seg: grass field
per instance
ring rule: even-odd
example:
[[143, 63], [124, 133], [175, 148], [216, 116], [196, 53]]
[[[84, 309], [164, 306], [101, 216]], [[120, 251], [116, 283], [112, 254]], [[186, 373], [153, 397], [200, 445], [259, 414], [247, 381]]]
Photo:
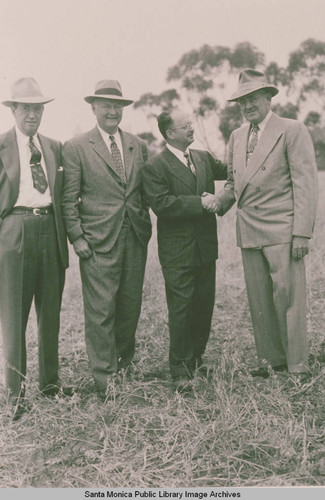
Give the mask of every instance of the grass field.
[[[142, 313], [138, 329], [134, 373], [112, 388], [115, 399], [103, 405], [95, 397], [84, 343], [82, 302], [77, 260], [72, 256], [64, 295], [60, 344], [61, 377], [65, 384], [78, 386], [78, 393], [71, 399], [47, 399], [40, 396], [37, 387], [37, 346], [34, 315], [28, 325], [28, 373], [27, 398], [31, 408], [17, 423], [4, 418], [0, 426], [1, 432], [0, 487], [158, 487], [325, 486], [325, 349], [324, 328], [325, 306], [325, 173], [320, 173], [320, 203], [316, 230], [307, 264], [309, 287], [309, 314], [310, 366], [313, 373], [313, 380], [305, 386], [296, 385], [284, 374], [265, 380], [251, 379], [249, 369], [256, 364], [255, 351], [239, 252], [235, 245], [234, 209], [219, 222], [220, 259], [217, 264], [217, 291], [211, 336], [204, 360], [213, 368], [213, 379], [208, 383], [202, 380], [195, 381], [193, 397], [172, 394], [168, 369], [168, 337], [167, 314], [162, 277], [157, 257], [155, 236], [151, 239], [145, 281]], [[7, 409], [2, 398], [0, 410], [5, 417]]]

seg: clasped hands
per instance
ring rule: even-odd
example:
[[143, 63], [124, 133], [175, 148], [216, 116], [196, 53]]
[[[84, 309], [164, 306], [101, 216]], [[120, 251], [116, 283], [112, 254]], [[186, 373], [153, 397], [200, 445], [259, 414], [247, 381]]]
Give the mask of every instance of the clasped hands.
[[[292, 256], [295, 260], [299, 260], [309, 253], [309, 238], [305, 237], [297, 236], [293, 236], [292, 241]], [[218, 195], [214, 195], [209, 193], [204, 192], [201, 196], [202, 207], [207, 211], [213, 213], [218, 213], [222, 209], [222, 205], [218, 199]]]
[[221, 210], [222, 206], [219, 200], [218, 199], [218, 195], [211, 194], [206, 192], [205, 192], [201, 195], [201, 199], [202, 207], [209, 212], [213, 213], [217, 213], [220, 209]]

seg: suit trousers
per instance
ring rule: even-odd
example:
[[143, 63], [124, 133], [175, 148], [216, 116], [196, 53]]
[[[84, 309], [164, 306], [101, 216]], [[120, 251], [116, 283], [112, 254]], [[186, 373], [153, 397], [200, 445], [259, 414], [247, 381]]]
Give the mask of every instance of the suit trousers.
[[37, 315], [38, 335], [39, 381], [40, 391], [49, 385], [58, 384], [58, 337], [60, 322], [60, 309], [65, 275], [65, 271], [60, 261], [53, 214], [35, 216], [31, 213], [26, 215], [16, 214], [8, 215], [3, 221], [0, 231], [0, 274], [1, 278], [0, 297], [0, 315], [3, 340], [3, 352], [6, 363], [5, 370], [6, 385], [11, 399], [16, 399], [24, 395], [24, 385], [26, 374], [26, 344], [25, 333], [33, 296]]
[[147, 247], [140, 244], [127, 218], [125, 218], [118, 238], [110, 253], [99, 253], [95, 251], [89, 259], [80, 259], [80, 268], [83, 294], [85, 321], [85, 337], [90, 366], [94, 379], [96, 388], [99, 392], [106, 390], [108, 378], [119, 369], [127, 367], [133, 358], [135, 349], [135, 333], [141, 309], [144, 275], [147, 252]]
[[306, 372], [308, 360], [307, 341], [307, 305], [305, 267], [304, 260], [293, 260], [291, 253], [291, 243], [263, 247], [259, 249], [242, 249], [243, 265], [249, 304], [253, 326], [259, 366], [270, 364], [272, 366], [287, 365], [290, 372]]
[[165, 282], [166, 296], [168, 308], [170, 342], [169, 357], [170, 373], [173, 378], [191, 378], [196, 367], [200, 366], [210, 333], [215, 295], [215, 261], [206, 265], [177, 267], [162, 267]]

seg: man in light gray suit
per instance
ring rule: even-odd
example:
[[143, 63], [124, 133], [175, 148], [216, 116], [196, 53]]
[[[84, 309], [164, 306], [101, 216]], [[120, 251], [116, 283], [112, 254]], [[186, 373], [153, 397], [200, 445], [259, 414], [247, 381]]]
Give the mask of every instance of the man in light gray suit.
[[69, 239], [79, 257], [83, 292], [86, 343], [90, 364], [99, 398], [103, 400], [108, 396], [107, 390], [109, 379], [120, 369], [128, 367], [134, 355], [136, 329], [141, 307], [143, 281], [147, 252], [147, 245], [151, 235], [151, 224], [147, 206], [143, 197], [141, 177], [141, 170], [147, 157], [147, 150], [144, 142], [137, 137], [121, 130], [118, 126], [122, 118], [124, 106], [130, 105], [133, 101], [123, 97], [120, 84], [114, 80], [102, 80], [96, 86], [95, 93], [84, 98], [90, 105], [98, 123], [94, 129], [67, 142], [63, 149], [63, 158], [65, 167], [64, 186], [62, 205], [64, 221]]
[[309, 240], [312, 236], [315, 221], [317, 200], [317, 171], [313, 145], [306, 127], [297, 121], [280, 117], [271, 112], [271, 100], [278, 92], [277, 88], [267, 83], [265, 75], [257, 70], [248, 69], [241, 71], [238, 89], [229, 100], [239, 103], [244, 116], [249, 122], [232, 133], [229, 143], [228, 160], [228, 178], [224, 191], [215, 199], [214, 209], [222, 216], [237, 200], [237, 241], [242, 250], [243, 265], [259, 363], [259, 367], [251, 372], [252, 376], [269, 377], [270, 373], [288, 370], [299, 382], [305, 382], [311, 377], [308, 369], [306, 289], [304, 256], [309, 252]]

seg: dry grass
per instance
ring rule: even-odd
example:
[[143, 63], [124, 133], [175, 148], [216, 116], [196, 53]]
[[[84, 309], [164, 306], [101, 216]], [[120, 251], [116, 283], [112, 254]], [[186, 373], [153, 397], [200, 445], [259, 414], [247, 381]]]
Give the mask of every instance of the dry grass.
[[[112, 387], [116, 398], [104, 405], [96, 402], [84, 344], [82, 305], [77, 261], [73, 258], [68, 274], [64, 298], [60, 344], [61, 376], [65, 383], [78, 386], [78, 393], [71, 399], [48, 400], [40, 396], [37, 389], [37, 346], [33, 317], [28, 328], [28, 400], [32, 409], [18, 422], [2, 421], [0, 438], [1, 452], [0, 485], [4, 487], [95, 487], [302, 486], [320, 486], [325, 484], [324, 455], [324, 432], [325, 410], [324, 379], [325, 349], [324, 339], [325, 235], [325, 173], [320, 173], [321, 195], [316, 232], [308, 262], [309, 299], [310, 362], [314, 377], [311, 383], [302, 387], [293, 383], [285, 376], [273, 377], [265, 381], [252, 380], [247, 372], [255, 362], [255, 351], [239, 252], [235, 245], [234, 210], [219, 221], [220, 257], [217, 266], [217, 289], [213, 328], [206, 355], [206, 362], [214, 369], [211, 383], [196, 379], [192, 398], [172, 394], [168, 371], [168, 333], [163, 281], [157, 258], [155, 237], [151, 240], [144, 292], [143, 308], [138, 330], [136, 356], [133, 374]], [[1, 409], [5, 415], [7, 408], [2, 400]]]

